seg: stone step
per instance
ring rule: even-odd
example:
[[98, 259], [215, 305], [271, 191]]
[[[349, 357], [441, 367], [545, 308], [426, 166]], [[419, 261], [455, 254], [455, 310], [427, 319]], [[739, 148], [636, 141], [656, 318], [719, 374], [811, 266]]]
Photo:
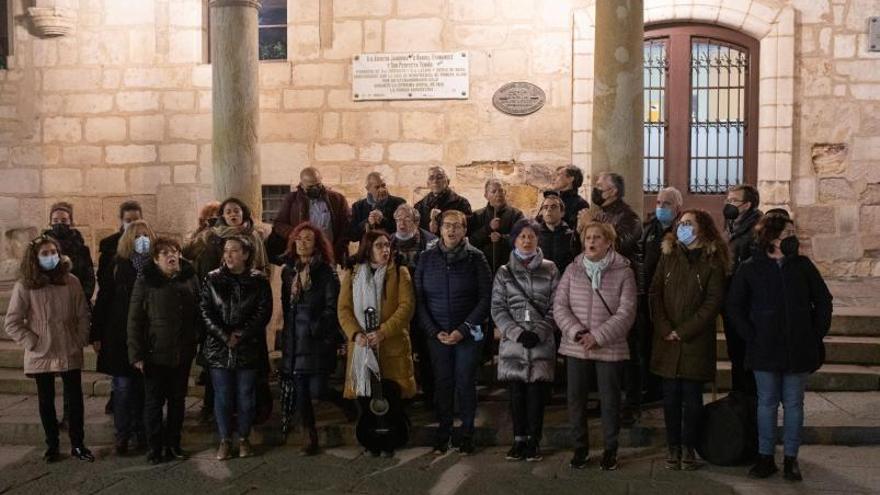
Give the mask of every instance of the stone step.
[[[832, 336], [825, 337], [824, 341], [826, 352], [826, 364], [855, 364], [880, 366], [880, 337], [846, 336]], [[722, 334], [717, 337], [717, 359], [728, 360], [726, 337]]]
[[[873, 413], [880, 405], [880, 393], [807, 393], [805, 400], [805, 425], [802, 437], [804, 444], [865, 445], [880, 445], [880, 419]], [[43, 441], [43, 432], [37, 412], [37, 398], [31, 395], [0, 395], [0, 435], [4, 444], [23, 445], [40, 445]], [[484, 401], [479, 403], [476, 420], [476, 443], [481, 446], [508, 445], [512, 438], [509, 406], [506, 401]], [[355, 423], [347, 422], [337, 409], [325, 403], [319, 403], [315, 411], [322, 447], [356, 446]], [[658, 447], [665, 444], [665, 430], [661, 407], [645, 408], [639, 421], [633, 428], [623, 428], [620, 435], [621, 447]], [[103, 413], [105, 400], [101, 397], [85, 397], [86, 441], [89, 446], [112, 445], [114, 438], [112, 417]], [[570, 449], [571, 438], [565, 404], [551, 404], [545, 409], [544, 438], [542, 445], [548, 448]], [[187, 411], [183, 434], [184, 447], [200, 446], [207, 448], [216, 443], [215, 424], [198, 424], [197, 417], [202, 401], [191, 397], [187, 402]], [[407, 411], [412, 424], [410, 447], [431, 446], [437, 426], [433, 413], [415, 404]], [[256, 427], [251, 438], [254, 443], [268, 445], [281, 445], [279, 405], [276, 401], [272, 417], [267, 423]], [[601, 421], [592, 413], [589, 422], [591, 447], [602, 448]], [[299, 443], [302, 436], [300, 432], [294, 432], [289, 443]], [[61, 412], [61, 400], [59, 396], [56, 400], [56, 411]], [[705, 404], [712, 399], [707, 393], [704, 397]]]
[[[25, 375], [21, 369], [0, 368], [0, 394], [32, 394], [35, 398], [37, 391], [35, 381]], [[82, 387], [84, 395], [103, 397], [108, 397], [111, 389], [111, 380], [109, 376], [91, 371], [83, 371], [82, 376]], [[204, 393], [203, 387], [195, 385], [195, 380], [190, 378], [188, 397], [202, 397]], [[62, 390], [61, 379], [56, 379], [56, 393], [60, 394]]]
[[[828, 392], [833, 391], [846, 392], [880, 391], [880, 366], [872, 366], [837, 364], [825, 364], [816, 372], [810, 375], [807, 385], [807, 391]], [[730, 365], [729, 361], [718, 361], [717, 366], [716, 383], [719, 390], [729, 390], [731, 385]]]
[[880, 337], [880, 308], [850, 307], [835, 307], [830, 330], [829, 335], [852, 336], [871, 336]]

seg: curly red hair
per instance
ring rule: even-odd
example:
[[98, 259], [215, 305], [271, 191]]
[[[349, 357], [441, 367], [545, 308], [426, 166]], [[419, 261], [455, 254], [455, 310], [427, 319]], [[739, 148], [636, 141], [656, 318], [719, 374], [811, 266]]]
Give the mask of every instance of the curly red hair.
[[334, 262], [333, 250], [329, 241], [320, 228], [310, 222], [305, 221], [295, 227], [288, 237], [287, 248], [283, 256], [296, 259], [296, 251], [295, 240], [302, 231], [306, 230], [313, 231], [315, 238], [315, 251], [321, 255], [323, 260], [332, 266]]

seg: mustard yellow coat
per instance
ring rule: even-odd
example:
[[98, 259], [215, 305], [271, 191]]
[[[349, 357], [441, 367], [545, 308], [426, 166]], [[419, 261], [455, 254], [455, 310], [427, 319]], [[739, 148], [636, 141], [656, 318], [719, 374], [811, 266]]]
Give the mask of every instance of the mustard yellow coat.
[[[385, 335], [378, 347], [378, 359], [383, 379], [391, 379], [400, 386], [402, 398], [412, 398], [417, 390], [414, 374], [409, 327], [415, 308], [415, 300], [411, 277], [406, 267], [399, 266], [392, 262], [388, 265], [384, 285], [379, 332]], [[338, 304], [338, 319], [348, 342], [346, 382], [343, 396], [352, 399], [356, 397], [351, 381], [351, 366], [356, 334], [363, 331], [354, 314], [352, 290], [353, 273], [364, 265], [359, 265], [350, 270], [342, 271], [341, 288]]]

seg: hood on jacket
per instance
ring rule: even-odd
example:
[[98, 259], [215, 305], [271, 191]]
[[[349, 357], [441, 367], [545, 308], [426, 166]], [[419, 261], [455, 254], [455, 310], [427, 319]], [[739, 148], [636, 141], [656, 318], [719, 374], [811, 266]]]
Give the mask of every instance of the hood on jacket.
[[[169, 280], [160, 270], [152, 259], [143, 267], [143, 276], [146, 284], [153, 288], [157, 288], [163, 286]], [[176, 278], [182, 280], [186, 280], [196, 275], [193, 267], [191, 263], [183, 258], [180, 258], [181, 269]]]

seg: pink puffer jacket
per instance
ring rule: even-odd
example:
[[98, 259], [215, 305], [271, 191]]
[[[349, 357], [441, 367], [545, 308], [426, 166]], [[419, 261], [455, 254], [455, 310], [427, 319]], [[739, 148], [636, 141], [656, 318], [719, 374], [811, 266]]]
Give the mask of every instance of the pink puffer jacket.
[[[560, 354], [578, 358], [610, 362], [623, 361], [629, 359], [627, 336], [636, 318], [637, 292], [634, 274], [629, 261], [614, 251], [610, 264], [602, 274], [599, 291], [613, 314], [609, 313], [602, 301], [593, 289], [582, 262], [584, 254], [577, 256], [567, 268], [557, 288], [553, 310], [554, 318], [562, 334], [561, 344], [559, 350]], [[575, 335], [582, 330], [589, 331], [595, 338], [598, 346], [587, 351], [579, 344], [575, 342]]]

